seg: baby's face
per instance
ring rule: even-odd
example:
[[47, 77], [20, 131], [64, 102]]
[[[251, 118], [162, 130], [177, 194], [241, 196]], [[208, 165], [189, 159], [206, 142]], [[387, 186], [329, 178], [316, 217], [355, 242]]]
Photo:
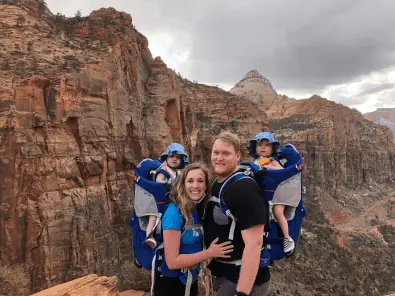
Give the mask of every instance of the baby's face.
[[270, 156], [272, 153], [273, 148], [271, 143], [266, 139], [263, 139], [258, 143], [256, 148], [256, 152], [259, 156], [266, 157], [270, 157]]
[[170, 167], [175, 168], [179, 168], [181, 164], [182, 159], [182, 155], [176, 154], [178, 153], [173, 153], [173, 154], [168, 156], [167, 158], [167, 162]]

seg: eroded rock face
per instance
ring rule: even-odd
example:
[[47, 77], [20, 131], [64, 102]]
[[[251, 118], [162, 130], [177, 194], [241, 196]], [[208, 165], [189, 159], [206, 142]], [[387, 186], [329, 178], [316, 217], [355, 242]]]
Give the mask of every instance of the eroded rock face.
[[[149, 289], [149, 273], [136, 269], [132, 263], [131, 236], [128, 221], [132, 211], [133, 190], [130, 178], [134, 168], [143, 158], [159, 156], [170, 142], [176, 141], [185, 145], [191, 160], [207, 160], [213, 136], [224, 126], [245, 134], [256, 132], [267, 126], [266, 117], [255, 107], [241, 99], [222, 90], [201, 85], [197, 86], [181, 79], [158, 58], [153, 59], [148, 49], [148, 40], [133, 28], [130, 16], [108, 9], [95, 10], [89, 18], [68, 19], [27, 9], [25, 1], [18, 5], [1, 5], [0, 16], [7, 25], [1, 27], [5, 36], [0, 53], [2, 57], [11, 58], [15, 41], [20, 42], [20, 48], [30, 48], [31, 53], [19, 52], [20, 58], [27, 63], [36, 55], [36, 66], [19, 72], [15, 59], [0, 72], [1, 87], [0, 94], [0, 227], [1, 231], [0, 252], [1, 265], [8, 266], [21, 264], [30, 281], [29, 291], [34, 292], [89, 274], [118, 275], [120, 288]], [[89, 39], [89, 31], [97, 34], [94, 41]], [[19, 15], [24, 16], [24, 21], [15, 22]], [[98, 19], [101, 26], [94, 27]]]
[[[273, 131], [282, 144], [289, 142], [294, 143], [303, 154], [308, 165], [306, 176], [309, 182], [317, 185], [331, 194], [336, 194], [336, 188], [344, 186], [350, 189], [357, 189], [376, 182], [381, 183], [392, 179], [395, 171], [395, 143], [392, 136], [388, 130], [367, 120], [357, 111], [317, 96], [308, 99], [300, 100], [291, 99], [284, 96], [275, 96], [271, 102], [263, 103], [263, 108], [266, 112], [269, 122], [269, 130]], [[255, 96], [249, 97], [250, 86], [246, 86], [241, 94], [255, 102]], [[263, 97], [267, 94], [255, 92], [255, 95]]]
[[[127, 221], [132, 209], [132, 189], [128, 181], [131, 171], [143, 155], [149, 155], [142, 112], [147, 95], [144, 88], [149, 76], [146, 63], [150, 62], [150, 55], [146, 45], [146, 39], [136, 32], [133, 28], [129, 28], [125, 42], [93, 52], [87, 48], [84, 55], [63, 46], [57, 35], [41, 36], [42, 48], [34, 47], [37, 52], [57, 41], [57, 52], [69, 51], [76, 54], [81, 62], [79, 72], [69, 72], [68, 68], [58, 67], [55, 77], [45, 75], [46, 69], [39, 67], [35, 73], [26, 72], [23, 78], [15, 75], [12, 67], [1, 75], [12, 78], [12, 85], [2, 84], [6, 87], [1, 93], [0, 134], [2, 155], [0, 159], [1, 201], [0, 223], [2, 234], [0, 253], [2, 264], [11, 265], [23, 262], [31, 280], [31, 291], [37, 291], [90, 273], [107, 274], [121, 273], [121, 283], [137, 279], [130, 262], [132, 258], [130, 232]], [[28, 13], [21, 7], [2, 5], [1, 13], [5, 15]], [[28, 18], [35, 19], [37, 24], [47, 26], [47, 23], [33, 15]], [[26, 31], [28, 36], [36, 32]], [[49, 57], [55, 61], [60, 57]], [[54, 33], [49, 28], [47, 34]], [[95, 55], [96, 62], [90, 60]]]

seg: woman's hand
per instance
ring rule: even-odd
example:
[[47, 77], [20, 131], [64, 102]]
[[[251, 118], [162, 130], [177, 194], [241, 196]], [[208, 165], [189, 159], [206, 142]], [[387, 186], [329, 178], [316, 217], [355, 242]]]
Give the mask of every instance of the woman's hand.
[[207, 250], [208, 253], [210, 258], [228, 258], [232, 257], [229, 255], [227, 255], [233, 251], [233, 245], [229, 245], [231, 244], [231, 241], [224, 242], [220, 244], [217, 244], [218, 240], [219, 240], [218, 237], [216, 239], [212, 241], [209, 248]]

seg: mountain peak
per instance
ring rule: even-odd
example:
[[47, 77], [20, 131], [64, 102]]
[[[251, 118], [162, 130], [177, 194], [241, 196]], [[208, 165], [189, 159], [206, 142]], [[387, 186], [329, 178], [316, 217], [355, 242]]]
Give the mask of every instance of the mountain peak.
[[260, 82], [265, 84], [269, 84], [271, 85], [270, 81], [267, 78], [260, 74], [258, 70], [254, 69], [246, 73], [246, 74], [243, 78], [239, 83], [246, 80], [255, 80], [256, 82]]
[[254, 69], [247, 72], [247, 73], [242, 80], [251, 79], [251, 78], [260, 79], [264, 81], [266, 83], [270, 83], [270, 82], [267, 78], [260, 74], [258, 70]]
[[261, 105], [267, 105], [269, 99], [271, 102], [273, 98], [277, 96], [277, 93], [272, 86], [271, 82], [267, 78], [262, 75], [255, 69], [253, 69], [246, 73], [246, 74], [233, 88], [228, 91], [234, 94], [245, 96], [249, 98], [253, 101]]

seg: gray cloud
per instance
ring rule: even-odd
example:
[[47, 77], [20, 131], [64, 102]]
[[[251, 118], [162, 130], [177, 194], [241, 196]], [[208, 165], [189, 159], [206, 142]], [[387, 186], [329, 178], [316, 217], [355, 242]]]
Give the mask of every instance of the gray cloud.
[[[393, 83], [372, 84], [370, 82], [370, 84], [366, 84], [362, 85], [359, 95], [368, 95], [382, 92], [382, 91], [395, 88], [395, 84]], [[394, 99], [395, 101], [395, 98]]]
[[377, 81], [366, 79], [365, 80], [353, 86], [354, 90], [352, 94], [347, 93], [349, 92], [348, 85], [333, 87], [327, 91], [326, 96], [330, 99], [348, 106], [355, 105], [359, 105], [363, 104], [367, 102], [371, 99], [373, 94], [376, 97], [377, 101], [376, 105], [380, 105], [384, 106], [392, 104], [395, 104], [395, 83], [386, 82], [382, 79]]
[[241, 75], [241, 71], [257, 68], [272, 81], [277, 88], [318, 89], [330, 84], [343, 83], [360, 75], [384, 68], [395, 63], [395, 37], [392, 31], [395, 21], [392, 17], [392, 13], [395, 9], [395, 1], [359, 1], [350, 6], [351, 1], [330, 1], [326, 3], [314, 1], [273, 1], [269, 3], [257, 0], [248, 2], [248, 6], [243, 9], [239, 1], [227, 1], [234, 4], [223, 8], [219, 11], [208, 10], [195, 27], [193, 33], [194, 42], [191, 58], [194, 63], [193, 73], [200, 79], [204, 77], [226, 83], [237, 80]]
[[365, 95], [358, 95], [348, 96], [345, 94], [340, 90], [333, 90], [335, 91], [330, 91], [329, 94], [328, 98], [329, 98], [334, 101], [342, 104], [347, 106], [358, 105], [363, 104], [367, 102], [369, 98]]
[[379, 96], [378, 94], [376, 106], [380, 107], [384, 106], [391, 107], [395, 107], [395, 88], [391, 89], [393, 90], [388, 90], [384, 92], [382, 92]]
[[[63, 9], [76, 9], [80, 4], [84, 14], [103, 6], [112, 6], [119, 10], [123, 10], [131, 14], [137, 28], [149, 38], [159, 33], [172, 34], [177, 38], [176, 43], [166, 51], [169, 55], [178, 53], [177, 43], [181, 44], [181, 48], [189, 46], [190, 54], [188, 60], [177, 70], [193, 80], [233, 85], [251, 69], [257, 69], [271, 81], [276, 89], [286, 89], [314, 93], [318, 93], [330, 85], [347, 83], [374, 71], [380, 71], [395, 65], [395, 36], [393, 32], [395, 21], [393, 14], [395, 10], [395, 0], [365, 0], [353, 1], [335, 0], [327, 1], [305, 0], [296, 1], [282, 0], [275, 1], [253, 0], [246, 1], [232, 0], [204, 0], [194, 1], [172, 0], [127, 0], [97, 1], [69, 1]], [[385, 82], [382, 86], [372, 86], [361, 94], [361, 98], [389, 87]], [[61, 5], [54, 0], [47, 0], [50, 8]]]

